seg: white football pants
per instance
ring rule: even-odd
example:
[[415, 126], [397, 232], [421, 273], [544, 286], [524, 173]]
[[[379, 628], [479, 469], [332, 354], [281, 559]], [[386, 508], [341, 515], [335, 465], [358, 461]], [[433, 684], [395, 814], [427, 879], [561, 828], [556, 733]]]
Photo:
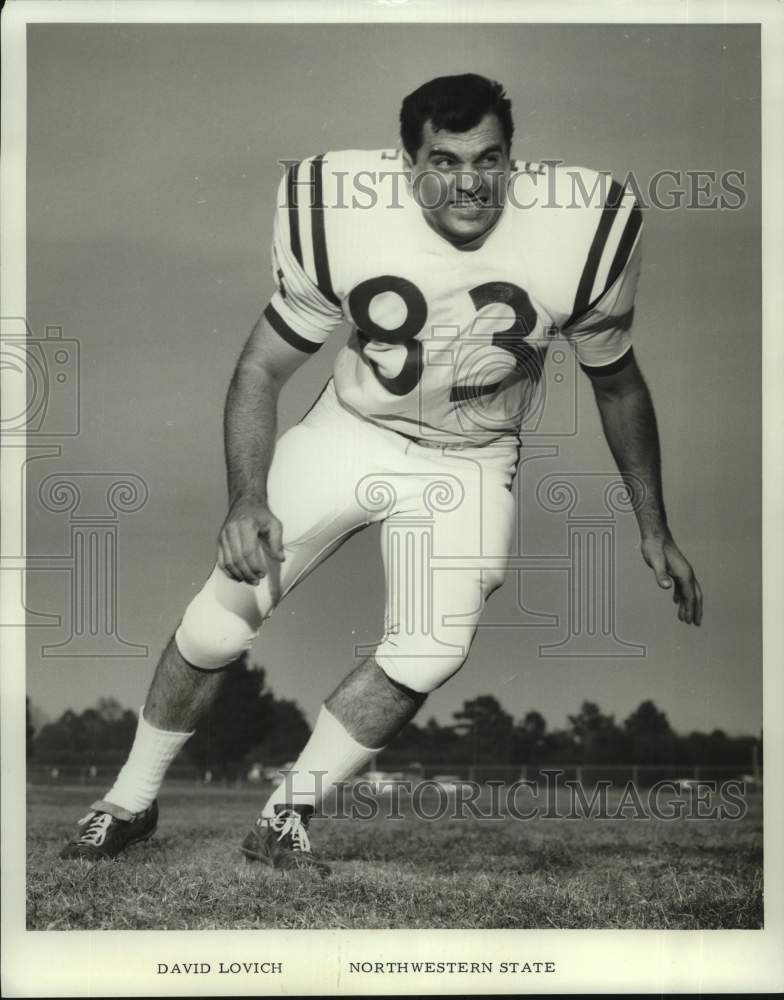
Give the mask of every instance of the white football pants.
[[176, 635], [177, 647], [188, 662], [201, 669], [218, 669], [233, 661], [249, 648], [261, 625], [281, 599], [356, 531], [381, 520], [381, 543], [386, 582], [385, 628], [374, 658], [391, 679], [421, 693], [432, 691], [458, 670], [466, 658], [487, 597], [503, 582], [514, 522], [514, 499], [510, 490], [518, 452], [509, 442], [462, 449], [426, 446], [355, 416], [338, 402], [331, 380], [309, 414], [278, 440], [268, 479], [269, 508], [282, 521], [286, 559], [281, 565], [271, 560], [272, 572], [256, 586], [232, 580], [218, 566], [187, 609]]

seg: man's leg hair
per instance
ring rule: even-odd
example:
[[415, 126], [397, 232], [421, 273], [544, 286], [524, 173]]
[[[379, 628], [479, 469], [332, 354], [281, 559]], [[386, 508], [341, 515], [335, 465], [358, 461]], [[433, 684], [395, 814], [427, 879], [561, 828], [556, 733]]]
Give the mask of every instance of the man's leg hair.
[[325, 702], [326, 707], [333, 715], [359, 743], [376, 747], [386, 745], [415, 715], [426, 699], [427, 693], [416, 691], [393, 679], [381, 668], [373, 657], [369, 657], [346, 677]]
[[187, 662], [179, 651], [176, 640], [173, 636], [162, 653], [145, 702], [140, 712], [136, 733], [128, 758], [111, 789], [91, 807], [114, 812], [121, 818], [140, 813], [149, 807], [156, 798], [168, 767], [190, 737], [198, 721], [215, 699], [225, 677], [226, 668], [200, 669]]
[[214, 700], [225, 678], [230, 663], [221, 668], [203, 669], [188, 662], [179, 651], [176, 640], [172, 636], [161, 657], [146, 698], [144, 716], [150, 724], [161, 730], [191, 731]]

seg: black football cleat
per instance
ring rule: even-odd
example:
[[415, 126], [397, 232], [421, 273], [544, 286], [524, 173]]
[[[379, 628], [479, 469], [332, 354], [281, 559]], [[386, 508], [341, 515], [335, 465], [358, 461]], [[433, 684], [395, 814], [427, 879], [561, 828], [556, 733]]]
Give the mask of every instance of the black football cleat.
[[77, 824], [82, 828], [78, 835], [60, 853], [60, 859], [83, 859], [94, 861], [114, 858], [132, 844], [146, 840], [153, 835], [157, 827], [158, 815], [157, 800], [143, 812], [134, 815], [109, 803], [101, 802], [95, 803], [89, 812]]
[[331, 868], [312, 854], [307, 828], [314, 810], [312, 806], [275, 805], [275, 817], [269, 818], [260, 816], [241, 844], [240, 849], [247, 859], [260, 862], [278, 870], [309, 870], [324, 877], [330, 874]]

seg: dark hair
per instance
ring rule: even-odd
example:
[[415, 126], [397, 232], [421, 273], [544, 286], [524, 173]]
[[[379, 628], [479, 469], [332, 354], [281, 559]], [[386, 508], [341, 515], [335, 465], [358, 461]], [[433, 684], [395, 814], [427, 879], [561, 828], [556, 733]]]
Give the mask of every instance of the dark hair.
[[422, 143], [422, 132], [425, 122], [430, 121], [434, 130], [446, 130], [454, 132], [464, 132], [476, 126], [487, 113], [494, 113], [500, 121], [508, 151], [511, 145], [514, 128], [511, 111], [511, 101], [506, 97], [504, 89], [499, 83], [476, 74], [464, 74], [436, 78], [424, 84], [403, 99], [400, 115], [401, 140], [405, 149], [413, 159]]

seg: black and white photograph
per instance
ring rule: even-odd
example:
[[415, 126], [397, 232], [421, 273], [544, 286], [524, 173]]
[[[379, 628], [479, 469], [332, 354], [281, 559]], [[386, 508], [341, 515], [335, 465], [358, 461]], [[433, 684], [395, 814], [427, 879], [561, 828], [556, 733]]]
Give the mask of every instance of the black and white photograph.
[[780, 325], [782, 12], [780, 3], [596, 6], [409, 4], [8, 3], [3, 7], [2, 571], [3, 995], [247, 995], [729, 991], [781, 989], [781, 621]]

